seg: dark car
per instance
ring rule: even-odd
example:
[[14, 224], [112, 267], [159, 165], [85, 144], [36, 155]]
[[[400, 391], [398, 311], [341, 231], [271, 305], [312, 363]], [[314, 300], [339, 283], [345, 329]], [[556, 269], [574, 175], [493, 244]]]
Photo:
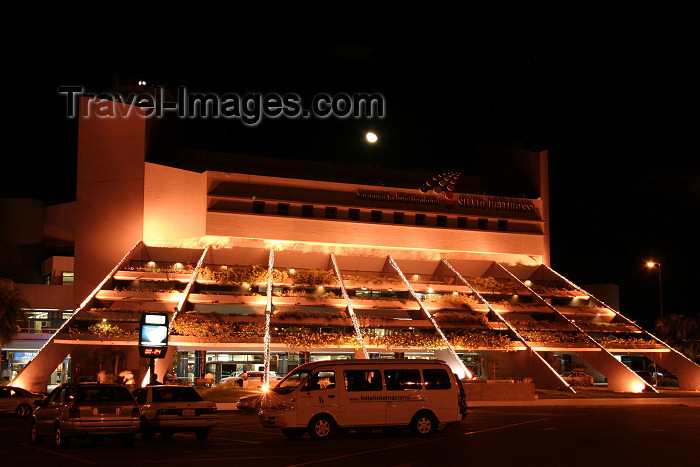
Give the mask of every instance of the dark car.
[[18, 416], [23, 417], [29, 417], [32, 413], [34, 401], [43, 398], [42, 394], [33, 393], [22, 388], [10, 386], [0, 387], [0, 412], [9, 413], [14, 413]]
[[31, 437], [33, 443], [40, 444], [45, 436], [53, 436], [56, 446], [60, 448], [66, 447], [70, 438], [92, 438], [98, 441], [105, 437], [119, 437], [124, 445], [131, 446], [139, 429], [139, 411], [136, 402], [126, 387], [118, 384], [80, 383], [68, 383], [58, 387], [42, 401], [37, 401], [32, 418]]

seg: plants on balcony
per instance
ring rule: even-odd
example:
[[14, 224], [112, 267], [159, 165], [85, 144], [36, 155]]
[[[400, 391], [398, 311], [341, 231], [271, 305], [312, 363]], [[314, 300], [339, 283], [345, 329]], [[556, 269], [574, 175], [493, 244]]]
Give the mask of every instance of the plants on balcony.
[[660, 346], [655, 340], [639, 337], [617, 336], [604, 336], [596, 339], [603, 347], [608, 348], [646, 348]]
[[75, 325], [68, 329], [71, 338], [78, 339], [81, 337], [96, 336], [101, 340], [125, 337], [130, 338], [137, 336], [137, 331], [124, 329], [117, 325], [106, 322], [97, 322], [86, 327], [83, 325]]
[[[208, 267], [203, 267], [199, 272], [199, 277], [205, 280], [211, 280], [221, 284], [253, 284], [266, 283], [268, 279], [268, 269], [260, 265], [251, 265], [247, 266], [230, 266], [223, 269], [215, 269]], [[273, 281], [277, 283], [283, 282], [287, 280], [288, 276], [287, 272], [273, 269]]]
[[345, 313], [338, 311], [331, 311], [327, 312], [323, 311], [310, 311], [304, 310], [293, 309], [289, 310], [278, 310], [274, 311], [273, 316], [280, 319], [341, 319], [349, 317]]
[[288, 328], [281, 332], [275, 332], [275, 337], [280, 338], [289, 348], [302, 348], [309, 352], [313, 348], [338, 347], [340, 346], [360, 348], [359, 344], [356, 339], [355, 334], [342, 332], [314, 332], [304, 328]]
[[467, 309], [472, 309], [473, 306], [477, 306], [481, 304], [478, 300], [470, 295], [448, 293], [450, 294], [430, 294], [422, 300], [427, 303], [433, 302], [444, 303], [460, 306]]
[[273, 296], [284, 297], [297, 297], [311, 299], [337, 299], [341, 297], [332, 292], [319, 291], [315, 292], [310, 292], [303, 290], [286, 290], [282, 292], [273, 292]]
[[433, 314], [433, 317], [440, 323], [449, 323], [472, 324], [485, 326], [488, 321], [487, 317], [484, 314], [472, 312], [461, 312], [439, 311]]
[[371, 274], [359, 275], [343, 274], [343, 279], [344, 283], [352, 282], [360, 284], [372, 284], [376, 285], [383, 284], [391, 284], [404, 283], [399, 277], [395, 275], [391, 275], [386, 277], [379, 275]]
[[585, 335], [579, 332], [550, 331], [532, 330], [518, 330], [518, 332], [525, 340], [532, 342], [539, 342], [547, 344], [558, 343], [587, 343], [588, 341]]
[[466, 279], [475, 289], [483, 291], [488, 291], [492, 293], [515, 294], [519, 286], [511, 281], [503, 282], [505, 281], [499, 281], [493, 277], [488, 276], [486, 277], [470, 277]]
[[289, 275], [290, 276], [294, 284], [300, 285], [317, 286], [322, 286], [337, 285], [338, 283], [335, 273], [331, 270], [311, 269], [300, 269]]
[[[262, 342], [264, 338], [264, 324], [260, 321], [245, 323], [228, 322], [215, 313], [206, 315], [186, 314], [177, 317], [173, 324], [173, 334], [205, 339], [213, 339], [219, 342]], [[331, 347], [360, 347], [354, 333], [341, 331], [325, 332], [318, 332], [309, 328], [293, 327], [276, 330], [272, 329], [270, 333], [273, 340], [284, 343], [291, 348], [305, 349]], [[375, 345], [389, 349], [400, 348], [420, 348], [428, 350], [447, 347], [444, 342], [436, 333], [396, 332], [379, 336], [371, 334], [364, 335], [366, 345]], [[504, 334], [490, 331], [459, 331], [445, 334], [455, 348], [469, 350], [483, 348], [506, 350], [512, 350], [516, 344]], [[309, 317], [305, 314], [315, 312], [301, 312], [300, 316]]]
[[261, 340], [264, 336], [264, 324], [259, 321], [254, 321], [245, 323], [225, 321], [222, 316], [216, 313], [210, 313], [206, 315], [188, 314], [178, 315], [173, 324], [172, 333], [178, 335], [209, 339], [214, 338], [222, 342], [229, 341], [240, 341]]

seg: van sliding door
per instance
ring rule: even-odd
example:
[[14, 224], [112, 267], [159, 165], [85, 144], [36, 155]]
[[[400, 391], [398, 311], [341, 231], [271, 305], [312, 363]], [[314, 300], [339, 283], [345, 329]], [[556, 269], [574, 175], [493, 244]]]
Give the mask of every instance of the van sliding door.
[[342, 386], [340, 391], [341, 407], [340, 417], [338, 421], [339, 425], [344, 427], [363, 426], [382, 426], [385, 422], [386, 402], [384, 396], [381, 373], [379, 369], [342, 369], [343, 375]]
[[385, 368], [384, 373], [387, 399], [386, 408], [387, 425], [405, 425], [409, 423], [416, 412], [422, 407], [423, 399], [423, 394], [421, 377], [419, 369], [403, 368], [399, 369]]

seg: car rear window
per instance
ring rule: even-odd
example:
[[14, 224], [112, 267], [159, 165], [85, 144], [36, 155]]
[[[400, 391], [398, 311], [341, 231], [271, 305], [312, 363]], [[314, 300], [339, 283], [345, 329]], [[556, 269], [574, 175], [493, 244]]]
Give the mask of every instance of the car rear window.
[[427, 390], [447, 389], [451, 388], [451, 382], [448, 374], [446, 370], [442, 369], [424, 369], [423, 374], [425, 382], [425, 386]]
[[189, 387], [153, 387], [153, 402], [165, 402], [188, 401], [188, 402], [195, 401], [201, 401], [203, 400], [193, 388]]
[[114, 386], [112, 387], [109, 386], [105, 387], [77, 387], [77, 398], [78, 402], [106, 402], [110, 401], [129, 402], [133, 402], [134, 400], [130, 393], [125, 387]]

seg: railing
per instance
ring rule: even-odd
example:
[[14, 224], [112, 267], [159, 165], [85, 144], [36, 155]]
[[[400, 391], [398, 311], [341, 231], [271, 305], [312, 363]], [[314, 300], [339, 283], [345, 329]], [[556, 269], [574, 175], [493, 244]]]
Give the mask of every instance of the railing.
[[59, 328], [20, 328], [19, 334], [51, 334], [55, 333], [58, 329]]

